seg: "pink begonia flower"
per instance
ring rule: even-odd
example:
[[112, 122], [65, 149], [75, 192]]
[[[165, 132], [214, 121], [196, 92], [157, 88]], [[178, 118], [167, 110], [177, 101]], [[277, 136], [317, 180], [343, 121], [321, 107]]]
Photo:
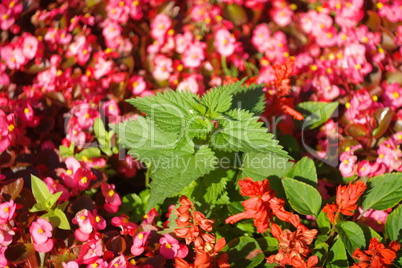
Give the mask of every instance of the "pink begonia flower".
[[73, 261], [69, 261], [68, 263], [63, 262], [62, 264], [63, 268], [79, 268], [79, 264], [77, 262]]
[[145, 246], [147, 241], [148, 236], [150, 235], [150, 231], [146, 232], [141, 232], [137, 234], [133, 240], [133, 244], [131, 248], [131, 252], [134, 256], [138, 256], [142, 254], [145, 250]]
[[330, 47], [335, 46], [338, 40], [337, 37], [337, 29], [334, 27], [332, 26], [321, 30], [323, 31], [318, 35], [316, 39], [316, 43], [321, 47]]
[[107, 18], [117, 22], [120, 23], [126, 23], [128, 20], [128, 16], [129, 8], [124, 1], [109, 1], [106, 7], [107, 17]]
[[103, 25], [103, 28], [102, 33], [108, 47], [112, 48], [116, 48], [119, 46], [119, 42], [115, 41], [121, 39], [121, 33], [122, 29], [120, 25], [118, 23], [111, 20], [106, 20]]
[[73, 114], [77, 117], [79, 126], [83, 129], [87, 129], [92, 126], [93, 126], [95, 118], [99, 117], [99, 113], [97, 109], [89, 104], [90, 103], [83, 103], [79, 105], [75, 105]]
[[352, 146], [351, 148], [347, 148], [340, 156], [340, 160], [341, 162], [339, 168], [340, 171], [343, 177], [350, 177], [354, 175], [355, 175], [357, 158], [358, 157], [353, 154], [355, 150], [359, 149], [363, 146], [360, 145], [356, 145], [358, 146]]
[[154, 68], [152, 72], [153, 77], [157, 80], [162, 81], [167, 80], [170, 76], [170, 75], [173, 71], [173, 62], [171, 58], [169, 58], [162, 54], [159, 54], [154, 57], [153, 61]]
[[389, 106], [395, 109], [402, 107], [402, 87], [398, 84], [400, 83], [394, 82], [396, 83], [389, 84], [385, 84], [384, 89], [383, 97], [385, 106]]
[[348, 0], [344, 1], [337, 0], [329, 2], [329, 6], [336, 11], [335, 22], [342, 27], [346, 27], [348, 28], [355, 27], [358, 23], [363, 18], [364, 14], [362, 9], [363, 5], [363, 0]]
[[184, 66], [188, 68], [197, 68], [202, 65], [201, 64], [205, 57], [204, 53], [205, 54], [204, 50], [206, 46], [206, 44], [198, 41], [196, 41], [187, 48], [183, 53], [182, 61]]
[[168, 234], [164, 234], [163, 237], [160, 238], [159, 243], [161, 244], [160, 249], [160, 253], [167, 259], [171, 259], [176, 257], [180, 258], [184, 258], [188, 255], [188, 250], [187, 246], [183, 244], [179, 244], [178, 240], [175, 239], [175, 238]]
[[35, 57], [38, 50], [38, 45], [39, 43], [37, 38], [36, 37], [29, 34], [24, 34], [23, 37], [22, 49], [24, 56], [28, 59], [32, 59]]
[[11, 115], [6, 115], [3, 110], [0, 110], [0, 152], [2, 152], [6, 150], [14, 139], [13, 131], [15, 130], [14, 119], [14, 117], [10, 114]]
[[289, 5], [286, 1], [282, 0], [274, 0], [272, 3], [272, 9], [270, 9], [269, 15], [270, 15], [275, 23], [282, 27], [283, 27], [291, 23], [293, 14], [294, 14]]
[[324, 75], [320, 75], [320, 76], [313, 80], [313, 84], [317, 89], [318, 90], [317, 94], [320, 98], [322, 100], [327, 101], [331, 101], [336, 98], [340, 95], [340, 90], [336, 85], [332, 85], [329, 80], [328, 76]]
[[175, 37], [175, 42], [176, 46], [175, 48], [177, 53], [181, 54], [184, 53], [187, 48], [191, 45], [193, 38], [193, 36], [191, 32], [187, 31], [185, 31], [184, 34], [176, 34]]
[[62, 184], [61, 185], [57, 179], [56, 181], [49, 177], [47, 177], [43, 179], [49, 190], [50, 193], [52, 194], [60, 192], [62, 192], [61, 196], [59, 197], [58, 201], [68, 201], [70, 197], [70, 193]]
[[156, 209], [154, 208], [152, 208], [148, 213], [143, 216], [143, 224], [152, 224], [155, 217], [157, 217], [159, 215]]
[[178, 84], [177, 89], [179, 91], [183, 90], [187, 90], [192, 92], [195, 93], [199, 93], [200, 87], [196, 77], [196, 75], [190, 75], [190, 76], [186, 78]]
[[163, 42], [164, 36], [171, 27], [172, 23], [171, 19], [165, 14], [158, 14], [154, 19], [151, 24], [151, 36], [159, 42]]
[[119, 121], [120, 117], [120, 110], [117, 102], [113, 99], [103, 103], [102, 108], [101, 108], [103, 113], [106, 117], [109, 123], [116, 123]]
[[143, 16], [142, 8], [141, 8], [146, 0], [131, 0], [130, 11], [129, 10], [130, 17], [134, 19], [135, 20], [140, 20]]
[[48, 252], [53, 248], [54, 242], [51, 238], [52, 236], [52, 232], [53, 228], [51, 224], [47, 221], [41, 218], [39, 218], [36, 222], [32, 222], [32, 223], [29, 228], [30, 233], [34, 243], [35, 250], [39, 252]]
[[127, 262], [126, 258], [122, 255], [119, 255], [111, 261], [107, 267], [110, 268], [126, 268], [127, 266]]
[[[10, 79], [7, 73], [5, 73], [6, 67], [6, 65], [0, 62], [0, 86], [4, 86], [9, 84], [10, 83]], [[1, 52], [0, 50], [0, 54], [1, 56]], [[0, 49], [1, 51], [1, 47]]]
[[75, 216], [72, 220], [73, 224], [78, 224], [79, 228], [75, 230], [74, 234], [77, 240], [82, 241], [86, 241], [89, 239], [90, 235], [93, 231], [93, 227], [95, 219], [94, 218], [91, 212], [90, 212], [86, 209], [80, 210], [82, 211], [77, 212]]
[[400, 7], [402, 6], [402, 1], [400, 0], [394, 0], [389, 3], [390, 4], [385, 4], [381, 3], [382, 1], [378, 3], [377, 2], [378, 13], [379, 15], [384, 17], [388, 19], [390, 22], [394, 22], [395, 23], [399, 21], [402, 21], [402, 15], [400, 11]]
[[92, 48], [88, 42], [87, 43], [87, 38], [83, 35], [77, 37], [76, 38], [75, 42], [71, 43], [67, 52], [67, 57], [76, 56], [78, 64], [83, 65], [88, 61], [91, 55], [92, 49]]
[[82, 246], [79, 258], [75, 261], [81, 261], [85, 264], [90, 264], [96, 261], [99, 257], [103, 256], [104, 252], [102, 239], [96, 238], [98, 239], [92, 239], [87, 242]]
[[256, 47], [259, 52], [262, 52], [266, 50], [266, 43], [269, 41], [271, 33], [269, 28], [264, 24], [260, 24], [254, 29], [251, 41], [252, 41], [252, 44]]
[[113, 62], [109, 60], [106, 60], [106, 58], [104, 54], [96, 53], [94, 55], [95, 62], [93, 70], [93, 74], [95, 78], [95, 79], [99, 79], [103, 77], [104, 76], [109, 75], [112, 71], [113, 66]]
[[13, 235], [15, 235], [15, 232], [11, 230], [8, 224], [0, 224], [0, 247], [6, 247], [12, 243], [13, 239]]
[[93, 214], [94, 219], [93, 226], [95, 230], [102, 230], [106, 228], [107, 224], [106, 220], [102, 217], [98, 215], [96, 210], [94, 210], [92, 214]]
[[120, 196], [115, 191], [115, 186], [112, 184], [102, 183], [101, 186], [101, 190], [102, 194], [105, 198], [105, 202], [104, 207], [107, 212], [112, 213], [116, 213], [118, 210], [121, 204], [122, 204]]
[[107, 261], [104, 260], [100, 258], [93, 260], [92, 262], [88, 263], [87, 268], [107, 268], [108, 266], [108, 265]]
[[10, 220], [14, 217], [14, 213], [16, 208], [16, 205], [13, 200], [8, 201], [10, 202], [5, 202], [0, 204], [0, 224], [8, 224]]
[[[382, 232], [384, 231], [385, 223], [389, 214], [390, 210], [385, 210], [387, 211], [380, 210], [368, 209], [363, 215], [360, 219], [360, 223], [361, 222], [375, 230], [377, 232]], [[358, 216], [359, 214], [360, 216], [363, 211], [363, 210], [360, 206], [358, 209]]]
[[15, 19], [12, 13], [12, 10], [11, 10], [2, 4], [0, 4], [0, 17], [2, 18], [0, 21], [0, 28], [5, 31], [7, 30], [14, 24], [15, 20]]
[[326, 29], [330, 28], [333, 24], [333, 22], [332, 18], [328, 15], [324, 13], [318, 13], [318, 12], [314, 10], [310, 10], [307, 13], [301, 14], [300, 28], [301, 27], [306, 33], [310, 33], [315, 36], [319, 38], [321, 33], [322, 33], [322, 29]]
[[400, 169], [400, 168], [402, 164], [402, 154], [401, 150], [391, 143], [392, 140], [388, 140], [380, 144], [377, 150], [378, 157], [375, 161], [380, 164], [382, 163], [387, 166], [389, 172]]
[[1, 53], [1, 57], [5, 62], [8, 68], [11, 69], [20, 69], [21, 66], [25, 64], [26, 60], [26, 59], [21, 48], [17, 47], [13, 48], [10, 46], [4, 46], [6, 47], [2, 47], [0, 53]]
[[32, 107], [29, 103], [26, 103], [26, 106], [23, 107], [18, 110], [18, 117], [22, 122], [24, 124], [30, 127], [34, 127], [38, 125], [39, 123], [39, 118], [36, 116]]
[[5, 256], [5, 252], [7, 248], [8, 247], [4, 247], [0, 246], [0, 267], [7, 267], [7, 265], [11, 264], [8, 262], [6, 257]]
[[120, 215], [122, 216], [117, 217], [113, 217], [111, 220], [111, 224], [116, 227], [120, 227], [122, 229], [120, 233], [122, 234], [120, 235], [128, 235], [133, 236], [138, 226], [135, 223], [131, 222], [130, 221], [128, 216], [124, 214]]
[[131, 90], [133, 95], [138, 95], [142, 93], [146, 88], [146, 83], [143, 77], [141, 76], [135, 75], [129, 79], [129, 83], [128, 85]]
[[234, 51], [235, 50], [235, 46], [236, 40], [234, 36], [232, 36], [230, 32], [226, 29], [222, 28], [217, 31], [216, 32], [214, 36], [214, 45], [219, 54], [226, 57], [230, 56]]

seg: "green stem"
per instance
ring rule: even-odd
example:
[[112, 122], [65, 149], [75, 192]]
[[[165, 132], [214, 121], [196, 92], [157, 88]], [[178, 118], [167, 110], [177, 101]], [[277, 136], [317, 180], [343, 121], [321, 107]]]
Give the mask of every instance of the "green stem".
[[146, 164], [147, 168], [145, 175], [145, 184], [146, 188], [149, 188], [150, 180], [150, 169], [151, 165], [152, 164], [148, 163]]
[[227, 57], [223, 56], [221, 58], [221, 64], [222, 68], [224, 71], [225, 75], [228, 75], [226, 76], [230, 75], [230, 72], [227, 67], [226, 58]]

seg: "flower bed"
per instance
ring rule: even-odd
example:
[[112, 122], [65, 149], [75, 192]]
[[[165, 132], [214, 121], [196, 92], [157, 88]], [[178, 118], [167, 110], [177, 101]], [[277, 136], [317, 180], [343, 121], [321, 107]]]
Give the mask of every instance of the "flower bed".
[[265, 0], [179, 1], [145, 0], [25, 1], [3, 0], [0, 7], [0, 267], [189, 267], [402, 267], [400, 244], [402, 240], [402, 150], [402, 1], [398, 0]]

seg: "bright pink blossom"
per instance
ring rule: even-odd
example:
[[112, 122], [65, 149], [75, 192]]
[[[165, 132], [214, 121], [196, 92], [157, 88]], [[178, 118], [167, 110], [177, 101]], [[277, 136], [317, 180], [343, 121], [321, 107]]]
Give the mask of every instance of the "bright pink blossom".
[[216, 31], [215, 36], [214, 45], [217, 51], [223, 56], [227, 57], [229, 56], [234, 52], [236, 40], [234, 36], [232, 36], [230, 32], [226, 29], [223, 29], [223, 28]]

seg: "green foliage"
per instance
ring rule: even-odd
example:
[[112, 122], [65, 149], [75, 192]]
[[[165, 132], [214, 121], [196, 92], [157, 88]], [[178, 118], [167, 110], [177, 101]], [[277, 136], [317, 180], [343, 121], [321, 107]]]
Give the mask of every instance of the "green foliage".
[[[111, 127], [118, 135], [120, 144], [129, 149], [129, 154], [146, 164], [150, 170], [151, 184], [151, 194], [148, 201], [147, 210], [165, 199], [178, 193], [186, 186], [200, 177], [205, 177], [197, 185], [205, 201], [220, 205], [226, 204], [230, 202], [227, 191], [229, 180], [237, 174], [241, 177], [249, 176], [261, 180], [271, 175], [282, 176], [289, 170], [292, 164], [288, 160], [288, 155], [264, 126], [253, 112], [259, 113], [264, 111], [262, 85], [242, 86], [243, 80], [236, 83], [217, 87], [209, 91], [201, 98], [189, 91], [166, 91], [150, 97], [127, 100], [147, 116], [138, 116], [137, 120], [130, 120]], [[257, 169], [244, 159], [256, 161], [270, 157], [277, 163], [280, 159], [284, 164], [279, 167], [262, 167], [261, 162]], [[221, 160], [232, 159], [234, 155], [243, 160], [234, 162], [229, 167], [219, 167]], [[244, 109], [237, 108], [238, 101], [249, 94], [251, 98], [243, 103]], [[230, 170], [235, 171], [229, 179], [224, 173]], [[99, 139], [106, 137], [106, 133], [98, 133]], [[260, 168], [259, 174], [249, 174]]]
[[332, 115], [338, 106], [338, 102], [332, 102], [328, 103], [308, 101], [309, 102], [302, 102], [297, 105], [296, 109], [302, 113], [305, 118], [305, 121], [303, 129], [312, 129], [316, 128], [326, 122]]
[[295, 179], [308, 184], [316, 188], [318, 183], [317, 172], [315, 166], [314, 161], [308, 157], [304, 157], [299, 161], [297, 162], [289, 172], [286, 176]]
[[307, 184], [291, 178], [285, 177], [282, 181], [286, 194], [288, 200], [293, 209], [300, 213], [300, 214], [317, 216], [320, 210], [322, 201], [319, 192], [313, 187]]
[[351, 221], [346, 221], [341, 223], [337, 226], [337, 227], [339, 235], [342, 241], [346, 248], [347, 251], [351, 256], [356, 249], [357, 248], [365, 248], [366, 246], [366, 242], [363, 230], [361, 228], [359, 225]]
[[228, 243], [229, 251], [228, 249], [229, 260], [231, 264], [231, 267], [237, 267], [252, 268], [258, 265], [264, 260], [265, 256], [258, 242], [254, 238], [248, 237], [240, 237], [232, 240]]
[[368, 180], [368, 189], [363, 197], [363, 201], [362, 206], [364, 211], [371, 208], [377, 210], [384, 210], [392, 207], [399, 203], [402, 199], [402, 173], [390, 173], [374, 177]]
[[59, 192], [52, 194], [49, 191], [46, 184], [40, 179], [32, 174], [31, 177], [31, 186], [33, 195], [37, 203], [30, 209], [30, 212], [35, 212], [48, 211], [40, 217], [47, 218], [52, 225], [61, 229], [67, 230], [71, 229], [67, 218], [63, 211], [66, 203], [60, 205], [56, 205], [57, 200], [61, 196], [62, 192]]
[[325, 267], [330, 268], [344, 268], [349, 267], [348, 259], [346, 253], [345, 246], [341, 239], [338, 239], [333, 245], [329, 251], [328, 256], [328, 262], [327, 262]]
[[391, 212], [387, 218], [385, 226], [385, 232], [390, 240], [395, 241], [402, 242], [402, 205], [399, 205], [395, 210]]

